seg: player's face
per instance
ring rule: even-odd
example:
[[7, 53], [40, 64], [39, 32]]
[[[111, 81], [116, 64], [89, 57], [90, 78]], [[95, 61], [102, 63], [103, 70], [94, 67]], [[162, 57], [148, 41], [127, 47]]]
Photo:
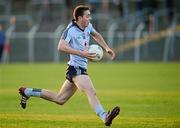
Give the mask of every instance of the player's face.
[[84, 27], [88, 26], [89, 23], [91, 19], [90, 11], [89, 10], [85, 10], [87, 11], [84, 11], [84, 15], [82, 17], [82, 24]]

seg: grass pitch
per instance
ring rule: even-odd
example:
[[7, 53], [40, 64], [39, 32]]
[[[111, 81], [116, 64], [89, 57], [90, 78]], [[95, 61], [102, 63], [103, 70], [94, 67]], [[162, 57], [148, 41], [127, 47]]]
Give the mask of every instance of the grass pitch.
[[[180, 128], [180, 63], [169, 63], [165, 64], [159, 63], [142, 63], [138, 64], [130, 63], [90, 63], [88, 72], [92, 80], [97, 91], [98, 96], [105, 109], [108, 110], [117, 105], [121, 106], [121, 114], [113, 121], [112, 128]], [[78, 91], [76, 93], [67, 103], [62, 106], [37, 98], [30, 98], [27, 108], [28, 109], [22, 110], [19, 104], [20, 97], [18, 91], [19, 86], [24, 85], [29, 87], [33, 87], [50, 89], [57, 92], [65, 79], [66, 64], [12, 64], [2, 65], [1, 63], [0, 68], [0, 128], [103, 128], [103, 124], [91, 109], [85, 95]]]

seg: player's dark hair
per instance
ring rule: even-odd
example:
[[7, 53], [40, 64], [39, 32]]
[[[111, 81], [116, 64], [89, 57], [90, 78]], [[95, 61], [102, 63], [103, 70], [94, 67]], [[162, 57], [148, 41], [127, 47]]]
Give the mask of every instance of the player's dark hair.
[[74, 20], [76, 20], [77, 21], [79, 16], [83, 16], [84, 15], [84, 11], [89, 10], [91, 9], [87, 6], [83, 5], [80, 5], [76, 7], [73, 12], [73, 16]]

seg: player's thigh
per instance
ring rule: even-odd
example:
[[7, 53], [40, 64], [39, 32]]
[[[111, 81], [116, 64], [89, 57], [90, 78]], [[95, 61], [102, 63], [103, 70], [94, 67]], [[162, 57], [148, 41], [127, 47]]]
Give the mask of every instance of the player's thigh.
[[80, 90], [84, 92], [90, 92], [88, 91], [92, 92], [95, 92], [95, 89], [91, 80], [89, 76], [87, 75], [79, 75], [75, 77], [74, 76], [73, 81], [78, 88]]
[[75, 83], [70, 82], [69, 80], [65, 80], [65, 81], [62, 86], [58, 94], [58, 98], [59, 97], [69, 98], [70, 97], [76, 92], [77, 88], [74, 84]]

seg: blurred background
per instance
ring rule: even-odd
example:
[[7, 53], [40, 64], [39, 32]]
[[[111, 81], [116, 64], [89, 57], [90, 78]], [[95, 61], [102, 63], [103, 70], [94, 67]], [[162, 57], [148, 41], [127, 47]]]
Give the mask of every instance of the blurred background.
[[[72, 18], [72, 12], [75, 6], [81, 4], [85, 4], [91, 6], [92, 22], [97, 31], [101, 33], [109, 45], [109, 46], [113, 48], [117, 54], [116, 61], [131, 61], [135, 62], [146, 61], [158, 61], [163, 62], [176, 61], [180, 60], [180, 0], [0, 0], [0, 58], [2, 63], [25, 62], [63, 62], [68, 60], [67, 54], [58, 53], [57, 46], [59, 40], [62, 32], [65, 28]], [[106, 53], [102, 61], [108, 61]], [[90, 43], [94, 43], [92, 39]]]

